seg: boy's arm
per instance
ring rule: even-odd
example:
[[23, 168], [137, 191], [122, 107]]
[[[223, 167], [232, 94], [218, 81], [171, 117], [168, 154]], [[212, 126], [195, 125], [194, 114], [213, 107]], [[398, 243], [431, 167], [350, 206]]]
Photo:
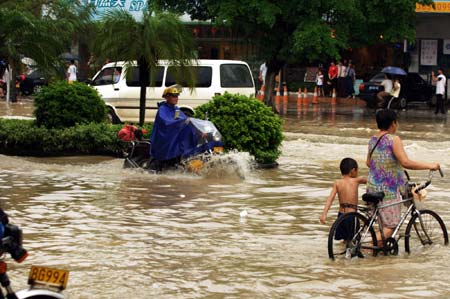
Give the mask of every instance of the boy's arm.
[[328, 198], [327, 199], [325, 206], [321, 215], [319, 219], [321, 224], [325, 224], [328, 211], [337, 193], [337, 185], [338, 184], [334, 183], [332, 189]]
[[358, 180], [358, 184], [367, 184], [367, 178], [365, 177], [358, 177], [357, 180]]

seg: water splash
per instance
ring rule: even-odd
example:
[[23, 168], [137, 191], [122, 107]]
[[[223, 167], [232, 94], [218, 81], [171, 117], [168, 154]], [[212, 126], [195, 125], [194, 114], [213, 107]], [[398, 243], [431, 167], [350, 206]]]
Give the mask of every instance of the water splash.
[[237, 176], [244, 179], [248, 177], [252, 172], [255, 168], [256, 165], [254, 157], [247, 152], [231, 151], [221, 155], [213, 155], [200, 171], [199, 175], [206, 177], [224, 177]]

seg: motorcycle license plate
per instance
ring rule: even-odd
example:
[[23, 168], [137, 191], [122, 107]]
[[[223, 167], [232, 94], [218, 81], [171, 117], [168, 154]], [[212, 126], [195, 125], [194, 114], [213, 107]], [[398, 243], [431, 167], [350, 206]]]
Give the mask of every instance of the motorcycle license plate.
[[39, 266], [32, 266], [29, 273], [28, 282], [29, 285], [37, 285], [35, 284], [47, 285], [58, 288], [62, 290], [66, 288], [69, 276], [69, 271], [65, 270], [56, 269]]
[[214, 153], [222, 153], [223, 151], [223, 147], [214, 147], [213, 150]]

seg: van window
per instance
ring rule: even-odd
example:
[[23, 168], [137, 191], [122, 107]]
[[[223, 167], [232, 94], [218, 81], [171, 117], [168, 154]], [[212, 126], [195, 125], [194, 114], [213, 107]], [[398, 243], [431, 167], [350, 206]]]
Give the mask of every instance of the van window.
[[[211, 86], [212, 78], [212, 67], [201, 66], [199, 67], [193, 66], [195, 67], [192, 67], [196, 77], [196, 82], [195, 87], [209, 87]], [[165, 86], [169, 86], [173, 85], [177, 83], [173, 74], [174, 74], [175, 68], [180, 68], [178, 67], [168, 67], [167, 75], [166, 77]], [[187, 87], [187, 84], [184, 80], [183, 82], [179, 82], [183, 87]]]
[[242, 64], [222, 64], [220, 67], [220, 73], [221, 87], [254, 87], [251, 75], [249, 70], [247, 66]]
[[109, 67], [111, 68], [106, 68], [102, 70], [92, 83], [93, 86], [107, 85], [114, 84], [119, 82], [122, 69], [121, 67]]
[[[129, 86], [138, 87], [140, 86], [139, 81], [139, 70], [137, 66], [133, 66], [128, 69], [129, 74], [128, 72], [126, 78], [126, 85]], [[156, 72], [156, 77], [153, 83], [146, 86], [155, 87], [161, 87], [162, 85], [163, 76], [164, 72], [164, 67], [160, 66], [158, 66]]]

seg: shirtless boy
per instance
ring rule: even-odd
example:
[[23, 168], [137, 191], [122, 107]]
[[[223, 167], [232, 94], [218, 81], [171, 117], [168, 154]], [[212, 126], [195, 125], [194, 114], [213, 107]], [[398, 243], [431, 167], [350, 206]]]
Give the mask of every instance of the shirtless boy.
[[328, 211], [337, 193], [340, 206], [338, 216], [339, 217], [346, 213], [352, 212], [356, 211], [358, 200], [358, 186], [361, 184], [366, 184], [368, 180], [364, 177], [358, 177], [358, 164], [354, 159], [350, 158], [344, 158], [340, 164], [340, 169], [342, 176], [342, 178], [334, 182], [331, 192], [326, 202], [323, 212], [320, 217], [320, 223], [325, 224]]

